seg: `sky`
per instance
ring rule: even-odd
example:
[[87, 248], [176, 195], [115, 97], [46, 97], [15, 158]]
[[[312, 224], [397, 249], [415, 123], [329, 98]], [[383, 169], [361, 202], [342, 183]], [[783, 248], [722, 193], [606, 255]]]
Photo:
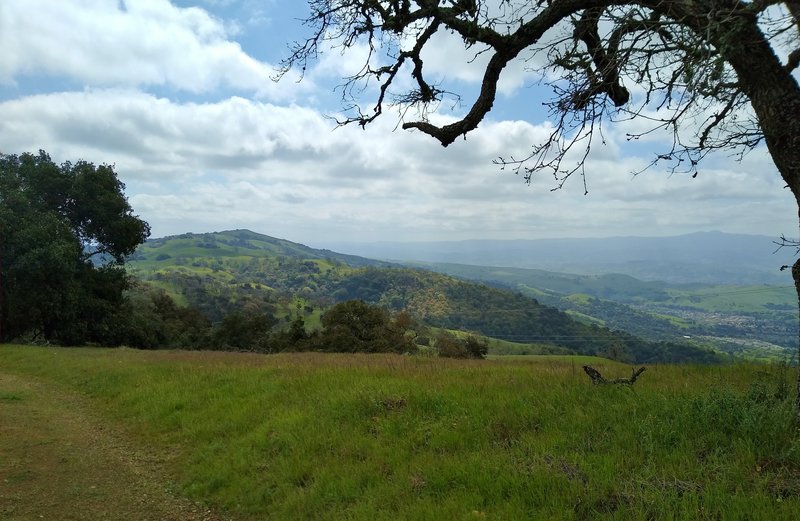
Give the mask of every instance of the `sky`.
[[[1, 0], [0, 9], [0, 153], [15, 154], [45, 149], [56, 162], [83, 160], [114, 165], [135, 213], [151, 224], [153, 237], [243, 228], [313, 246], [336, 241], [406, 241], [675, 235], [703, 231], [796, 236], [797, 209], [764, 148], [753, 150], [740, 163], [722, 153], [703, 164], [697, 179], [655, 168], [634, 176], [664, 143], [656, 137], [634, 147], [625, 140], [625, 128], [605, 128], [605, 145], [595, 144], [587, 164], [587, 196], [580, 178], [573, 178], [559, 191], [553, 178], [537, 177], [529, 187], [520, 177], [491, 163], [499, 156], [524, 155], [553, 125], [541, 104], [549, 94], [519, 62], [504, 72], [495, 109], [476, 131], [445, 149], [429, 136], [399, 129], [397, 115], [388, 113], [364, 130], [353, 126], [337, 128], [332, 118], [342, 115], [341, 78], [359, 67], [363, 47], [344, 55], [332, 49], [307, 69], [301, 82], [295, 70], [276, 83], [271, 79], [289, 44], [310, 34], [299, 20], [307, 14], [307, 3], [297, 0]], [[480, 80], [480, 63], [468, 63], [455, 40], [441, 40], [426, 57], [426, 72], [470, 97]], [[442, 104], [439, 118], [462, 115], [467, 107]]]

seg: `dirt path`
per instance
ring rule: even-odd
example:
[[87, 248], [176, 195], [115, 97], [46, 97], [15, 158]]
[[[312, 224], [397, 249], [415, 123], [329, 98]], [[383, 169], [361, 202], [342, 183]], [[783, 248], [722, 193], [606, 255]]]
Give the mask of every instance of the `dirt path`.
[[219, 521], [226, 519], [207, 510], [174, 493], [164, 470], [167, 455], [137, 448], [118, 431], [104, 424], [91, 410], [86, 399], [46, 384], [5, 373], [0, 368], [0, 520], [25, 521], [29, 520], [88, 521], [102, 520], [183, 521]]

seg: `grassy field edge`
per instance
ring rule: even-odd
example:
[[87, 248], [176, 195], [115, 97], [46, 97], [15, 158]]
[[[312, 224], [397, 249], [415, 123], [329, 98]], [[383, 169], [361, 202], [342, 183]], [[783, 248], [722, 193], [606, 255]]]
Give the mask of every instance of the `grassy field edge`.
[[[792, 416], [789, 370], [760, 365], [650, 367], [633, 388], [592, 387], [576, 362], [564, 357], [519, 360], [453, 361], [395, 355], [251, 354], [91, 349], [65, 349], [0, 346], [0, 369], [19, 376], [34, 377], [84, 395], [101, 416], [133, 433], [142, 444], [174, 453], [175, 478], [181, 493], [242, 519], [670, 519], [793, 519], [800, 504], [800, 444]], [[599, 367], [608, 376], [629, 376], [630, 368], [609, 361]]]

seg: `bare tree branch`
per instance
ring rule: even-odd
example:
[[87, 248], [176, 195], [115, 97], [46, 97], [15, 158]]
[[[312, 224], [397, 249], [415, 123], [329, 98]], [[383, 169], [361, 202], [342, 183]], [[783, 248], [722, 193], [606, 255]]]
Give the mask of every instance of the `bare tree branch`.
[[[527, 155], [495, 159], [500, 167], [521, 174], [528, 184], [539, 171], [553, 175], [557, 189], [578, 172], [586, 189], [586, 161], [595, 143], [604, 143], [603, 129], [605, 124], [641, 123], [640, 130], [628, 130], [628, 140], [667, 136], [665, 148], [654, 155], [651, 164], [697, 176], [700, 162], [712, 152], [726, 149], [739, 157], [760, 144], [765, 144], [785, 184], [800, 203], [800, 86], [795, 72], [800, 68], [800, 0], [309, 0], [311, 37], [294, 45], [277, 74], [278, 78], [293, 68], [302, 72], [323, 52], [347, 52], [357, 45], [367, 45], [369, 55], [360, 71], [346, 79], [342, 89], [347, 116], [337, 122], [365, 126], [383, 114], [385, 106], [397, 106], [403, 127], [430, 135], [445, 147], [476, 129], [493, 108], [502, 74], [513, 60], [527, 60], [538, 83], [551, 86], [554, 97], [546, 102], [554, 129], [542, 143], [534, 143]], [[439, 125], [429, 116], [446, 96], [461, 100], [459, 93], [425, 68], [425, 51], [439, 38], [456, 38], [467, 51], [489, 58], [482, 66], [480, 90], [464, 114], [455, 122]], [[363, 110], [359, 97], [378, 84], [373, 106]], [[791, 269], [800, 297], [800, 259]], [[397, 78], [406, 73], [411, 80], [405, 92]], [[800, 381], [798, 377], [797, 417], [800, 422]]]
[[603, 385], [607, 384], [626, 385], [632, 386], [638, 378], [647, 368], [643, 366], [637, 369], [632, 370], [632, 374], [630, 378], [618, 378], [611, 380], [604, 378], [600, 372], [591, 366], [585, 365], [583, 367], [584, 371], [589, 377], [591, 380], [593, 385]]

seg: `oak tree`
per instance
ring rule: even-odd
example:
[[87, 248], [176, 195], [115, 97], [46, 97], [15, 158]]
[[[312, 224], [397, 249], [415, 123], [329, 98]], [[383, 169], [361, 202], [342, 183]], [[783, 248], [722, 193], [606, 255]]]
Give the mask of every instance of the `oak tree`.
[[403, 353], [416, 351], [416, 347], [410, 337], [406, 335], [406, 329], [393, 318], [385, 309], [366, 303], [361, 300], [350, 300], [335, 304], [323, 314], [321, 320], [323, 328], [319, 337], [315, 339], [320, 349], [337, 352], [390, 352]]
[[134, 214], [124, 194], [124, 186], [110, 165], [97, 165], [82, 161], [57, 165], [43, 150], [36, 154], [0, 155], [0, 343], [26, 336], [64, 344], [80, 344], [88, 341], [103, 342], [112, 336], [114, 325], [108, 321], [121, 306], [128, 279], [122, 266], [126, 257], [149, 236], [149, 225]]
[[[573, 174], [584, 175], [584, 163], [603, 125], [628, 120], [643, 121], [645, 130], [629, 135], [630, 140], [661, 129], [671, 134], [671, 145], [653, 155], [653, 163], [697, 175], [699, 162], [711, 152], [725, 149], [741, 154], [764, 143], [782, 179], [800, 202], [800, 87], [797, 80], [800, 61], [800, 3], [796, 0], [309, 0], [308, 37], [292, 46], [280, 72], [296, 68], [304, 70], [321, 52], [332, 47], [347, 53], [359, 47], [369, 50], [361, 71], [344, 79], [343, 91], [347, 109], [339, 124], [368, 125], [392, 105], [400, 110], [403, 128], [423, 132], [446, 146], [477, 128], [495, 104], [500, 77], [511, 62], [525, 60], [533, 77], [552, 87], [553, 96], [545, 102], [556, 125], [547, 140], [533, 144], [528, 156], [500, 158], [495, 161], [524, 175], [528, 183], [537, 172], [550, 172], [559, 186]], [[472, 53], [482, 79], [477, 95], [466, 101], [467, 111], [455, 121], [441, 123], [434, 116], [438, 103], [461, 96], [424, 67], [431, 48], [450, 38]], [[791, 269], [800, 301], [800, 259]], [[797, 412], [800, 419], [800, 381], [798, 377]], [[363, 93], [375, 93], [369, 101], [362, 101]]]

